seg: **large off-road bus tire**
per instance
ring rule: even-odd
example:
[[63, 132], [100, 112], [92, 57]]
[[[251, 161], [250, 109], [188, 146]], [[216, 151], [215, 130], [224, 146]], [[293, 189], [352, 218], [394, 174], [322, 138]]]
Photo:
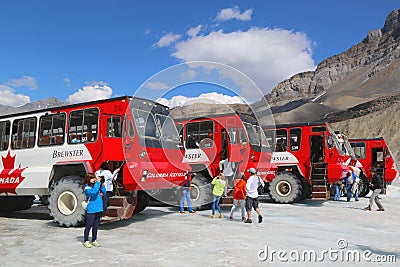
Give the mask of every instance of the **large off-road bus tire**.
[[312, 193], [311, 186], [305, 179], [302, 179], [301, 184], [302, 182], [302, 192], [301, 196], [299, 200], [306, 200], [311, 198], [312, 197]]
[[135, 215], [144, 210], [148, 205], [150, 200], [150, 196], [144, 191], [138, 191], [137, 194], [137, 200], [134, 212], [133, 214]]
[[49, 206], [50, 214], [53, 218], [55, 222], [59, 222], [60, 226], [65, 226], [67, 227], [80, 225], [84, 221], [85, 217], [85, 211], [82, 206], [82, 201], [84, 200], [85, 196], [81, 183], [82, 179], [77, 176], [67, 176], [52, 185], [50, 191], [49, 202]]
[[12, 197], [0, 197], [0, 212], [9, 212], [23, 210], [31, 208], [32, 205], [35, 198], [34, 196], [14, 196]]
[[196, 210], [207, 209], [209, 208], [212, 201], [212, 187], [211, 183], [207, 180], [207, 178], [200, 174], [198, 174], [192, 179], [191, 188], [191, 193], [190, 191], [191, 197], [192, 207]]
[[274, 178], [270, 184], [270, 195], [273, 200], [278, 203], [285, 203], [283, 204], [296, 202], [301, 199], [303, 189], [302, 184], [298, 177], [292, 173], [286, 172], [281, 172]]
[[366, 177], [362, 176], [360, 176], [359, 191], [359, 197], [364, 197], [369, 193], [370, 189], [369, 185], [369, 181]]

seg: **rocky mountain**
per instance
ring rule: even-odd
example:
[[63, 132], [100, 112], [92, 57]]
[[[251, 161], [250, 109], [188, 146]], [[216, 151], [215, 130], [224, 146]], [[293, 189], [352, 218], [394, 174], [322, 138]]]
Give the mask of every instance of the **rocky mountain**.
[[5, 115], [12, 114], [29, 111], [43, 109], [65, 105], [66, 103], [58, 99], [58, 98], [51, 97], [49, 98], [29, 103], [19, 107], [13, 107], [2, 105], [0, 105], [0, 116]]
[[[279, 107], [300, 99], [308, 98], [310, 102], [317, 103], [321, 111], [326, 110], [322, 117], [329, 113], [336, 111], [340, 112], [363, 103], [368, 103], [374, 100], [392, 95], [400, 92], [400, 10], [395, 10], [388, 15], [383, 28], [370, 31], [366, 37], [358, 44], [338, 55], [333, 56], [321, 62], [314, 71], [296, 74], [289, 79], [281, 82], [265, 97], [272, 106]], [[308, 108], [302, 107], [311, 113], [316, 106], [312, 105]], [[292, 112], [299, 113], [295, 107]], [[297, 116], [292, 116], [293, 120]], [[286, 115], [281, 118], [285, 119]]]
[[296, 74], [289, 79], [281, 82], [265, 97], [275, 110], [274, 117], [277, 123], [285, 123], [324, 120], [332, 123], [336, 129], [344, 132], [353, 138], [384, 137], [398, 161], [400, 157], [400, 135], [399, 131], [400, 121], [400, 66], [400, 10], [394, 10], [387, 16], [383, 28], [370, 31], [366, 37], [358, 44], [338, 55], [333, 56], [321, 62], [317, 67], [315, 71]]

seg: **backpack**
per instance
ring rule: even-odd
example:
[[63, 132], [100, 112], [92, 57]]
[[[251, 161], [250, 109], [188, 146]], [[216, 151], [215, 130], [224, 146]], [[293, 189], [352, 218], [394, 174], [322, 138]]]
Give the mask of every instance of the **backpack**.
[[258, 184], [257, 191], [259, 195], [262, 195], [264, 193], [264, 189], [263, 185], [260, 180], [261, 178], [258, 176], [257, 175], [258, 179]]

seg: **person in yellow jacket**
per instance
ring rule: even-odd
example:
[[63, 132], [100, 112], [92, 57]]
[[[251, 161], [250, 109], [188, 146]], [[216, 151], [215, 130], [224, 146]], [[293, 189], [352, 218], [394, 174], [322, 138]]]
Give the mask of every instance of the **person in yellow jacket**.
[[215, 209], [216, 207], [220, 214], [219, 218], [223, 218], [223, 217], [219, 204], [219, 202], [223, 193], [224, 193], [225, 183], [226, 185], [225, 177], [222, 173], [221, 174], [213, 178], [212, 182], [210, 183], [214, 185], [213, 191], [212, 206], [212, 212], [211, 219], [215, 218]]

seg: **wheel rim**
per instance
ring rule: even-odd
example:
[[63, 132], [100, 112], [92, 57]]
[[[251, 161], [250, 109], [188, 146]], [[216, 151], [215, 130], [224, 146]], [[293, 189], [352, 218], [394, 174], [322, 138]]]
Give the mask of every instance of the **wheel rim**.
[[292, 189], [291, 184], [286, 181], [281, 181], [277, 183], [276, 187], [276, 191], [280, 196], [285, 197], [289, 195], [291, 193]]
[[200, 189], [196, 184], [192, 184], [191, 187], [190, 197], [192, 202], [194, 202], [198, 200], [200, 196]]
[[59, 195], [57, 202], [58, 205], [57, 205], [60, 212], [65, 215], [71, 215], [76, 210], [78, 202], [76, 197], [73, 193], [69, 191], [66, 191]]

